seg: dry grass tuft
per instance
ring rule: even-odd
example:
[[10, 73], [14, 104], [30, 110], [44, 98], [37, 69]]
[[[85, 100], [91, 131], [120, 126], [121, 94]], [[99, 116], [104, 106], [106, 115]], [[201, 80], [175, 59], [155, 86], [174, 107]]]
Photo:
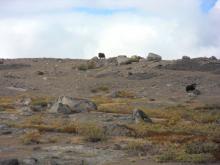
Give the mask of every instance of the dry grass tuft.
[[152, 150], [153, 147], [152, 144], [147, 141], [143, 139], [133, 139], [133, 140], [128, 142], [126, 149], [133, 154], [138, 155], [145, 155]]
[[78, 123], [77, 132], [80, 135], [84, 136], [86, 141], [92, 142], [96, 142], [105, 140], [106, 138], [106, 136], [104, 132], [104, 129], [100, 126], [95, 123]]
[[183, 147], [172, 144], [168, 146], [167, 147], [160, 155], [155, 156], [156, 161], [161, 162], [176, 162], [193, 163], [208, 163], [216, 161], [216, 160], [212, 153], [206, 152], [208, 153], [202, 153], [204, 152], [198, 153], [190, 153], [192, 154], [187, 153]]
[[114, 93], [114, 97], [117, 98], [135, 98], [135, 94], [131, 92], [123, 90], [119, 91], [117, 91]]
[[51, 102], [55, 99], [52, 97], [33, 97], [31, 98], [32, 102], [31, 100], [31, 105], [35, 106], [36, 105], [47, 106], [49, 102]]
[[26, 132], [21, 138], [22, 142], [25, 144], [33, 144], [34, 143], [35, 144], [39, 144], [40, 142], [41, 135], [39, 131], [37, 130], [33, 130]]
[[109, 92], [109, 88], [105, 86], [102, 86], [95, 88], [90, 91], [93, 93], [105, 92], [105, 93]]
[[128, 104], [120, 103], [109, 103], [107, 104], [102, 104], [99, 106], [98, 107], [98, 111], [108, 113], [114, 113], [123, 114], [127, 114], [131, 113], [133, 108], [132, 106], [128, 106]]
[[81, 71], [85, 71], [89, 69], [96, 69], [97, 67], [95, 62], [91, 61], [88, 62], [83, 64], [82, 64], [78, 66], [77, 65], [77, 69]]

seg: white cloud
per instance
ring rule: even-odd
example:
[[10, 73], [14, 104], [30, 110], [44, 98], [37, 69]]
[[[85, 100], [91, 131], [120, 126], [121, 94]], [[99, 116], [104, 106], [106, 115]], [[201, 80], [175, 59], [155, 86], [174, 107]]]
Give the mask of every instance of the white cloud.
[[[209, 13], [203, 13], [200, 9], [200, 0], [184, 0], [180, 1], [172, 0], [156, 0], [135, 0], [80, 0], [69, 1], [67, 0], [43, 0], [34, 1], [20, 0], [0, 0], [0, 56], [9, 58], [28, 57], [59, 57], [82, 58], [89, 58], [96, 55], [99, 52], [104, 52], [109, 56], [115, 56], [119, 54], [124, 54], [131, 55], [136, 54], [144, 56], [151, 51], [161, 54], [164, 58], [169, 59], [179, 58], [183, 55], [189, 55], [193, 57], [200, 56], [210, 56], [214, 55], [220, 58], [220, 39], [219, 35], [220, 23], [219, 19], [220, 15], [220, 0], [218, 2], [213, 10]], [[78, 12], [74, 11], [68, 11], [73, 7], [83, 7], [105, 9], [123, 9], [132, 8], [136, 11], [118, 12], [106, 15]]]

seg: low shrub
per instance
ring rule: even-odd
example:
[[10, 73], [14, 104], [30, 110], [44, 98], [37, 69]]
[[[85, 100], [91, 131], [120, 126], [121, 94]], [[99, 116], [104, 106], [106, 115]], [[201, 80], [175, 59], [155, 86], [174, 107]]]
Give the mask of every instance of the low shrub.
[[5, 111], [5, 108], [2, 106], [0, 106], [0, 112], [3, 111]]
[[106, 139], [106, 136], [104, 132], [104, 129], [100, 126], [94, 123], [78, 123], [77, 129], [77, 133], [85, 137], [85, 140], [91, 142], [95, 142], [102, 141]]
[[140, 154], [142, 155], [146, 155], [151, 149], [152, 151], [153, 146], [145, 140], [141, 139], [137, 139], [139, 140], [135, 140], [129, 141], [127, 146], [126, 149], [133, 154], [140, 155]]
[[41, 114], [37, 115], [34, 115], [27, 118], [23, 121], [23, 124], [26, 125], [38, 125], [43, 124], [43, 115]]
[[213, 155], [209, 153], [205, 154], [206, 153], [197, 154], [193, 154], [181, 153], [183, 154], [178, 154], [175, 159], [175, 161], [179, 162], [192, 163], [210, 163], [215, 161], [215, 159]]
[[120, 91], [116, 91], [113, 95], [114, 98], [134, 98], [135, 97], [134, 93], [128, 91], [122, 90]]
[[186, 153], [190, 154], [194, 154], [209, 153], [213, 153], [217, 151], [218, 151], [219, 147], [216, 143], [210, 142], [191, 142], [193, 143], [189, 143], [185, 145], [185, 149]]
[[176, 157], [176, 153], [173, 151], [169, 150], [161, 154], [156, 156], [155, 159], [156, 161], [161, 163], [166, 162], [174, 161]]
[[85, 71], [88, 70], [88, 66], [85, 64], [82, 64], [76, 68], [81, 71]]
[[32, 106], [36, 106], [40, 105], [40, 106], [44, 107], [48, 105], [48, 103], [53, 101], [53, 98], [47, 97], [38, 97], [36, 98], [32, 98], [31, 104]]

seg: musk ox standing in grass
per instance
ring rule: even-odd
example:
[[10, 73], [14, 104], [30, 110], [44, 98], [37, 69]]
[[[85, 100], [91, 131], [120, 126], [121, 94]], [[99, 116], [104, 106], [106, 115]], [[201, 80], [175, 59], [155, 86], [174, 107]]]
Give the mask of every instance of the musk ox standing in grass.
[[103, 53], [99, 53], [98, 56], [100, 59], [105, 59], [105, 54]]

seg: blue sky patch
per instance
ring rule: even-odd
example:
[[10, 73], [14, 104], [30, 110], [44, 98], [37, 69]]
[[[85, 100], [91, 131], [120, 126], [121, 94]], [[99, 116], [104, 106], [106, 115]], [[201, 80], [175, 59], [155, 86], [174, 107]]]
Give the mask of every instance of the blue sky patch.
[[214, 6], [217, 1], [218, 0], [202, 0], [202, 2], [201, 6], [203, 11], [206, 12], [210, 11]]
[[115, 13], [124, 12], [132, 12], [132, 13], [136, 12], [136, 9], [132, 8], [124, 9], [101, 9], [93, 8], [81, 7], [77, 7], [79, 8], [74, 8], [70, 10], [74, 12], [79, 12], [86, 13], [94, 15], [110, 15]]

